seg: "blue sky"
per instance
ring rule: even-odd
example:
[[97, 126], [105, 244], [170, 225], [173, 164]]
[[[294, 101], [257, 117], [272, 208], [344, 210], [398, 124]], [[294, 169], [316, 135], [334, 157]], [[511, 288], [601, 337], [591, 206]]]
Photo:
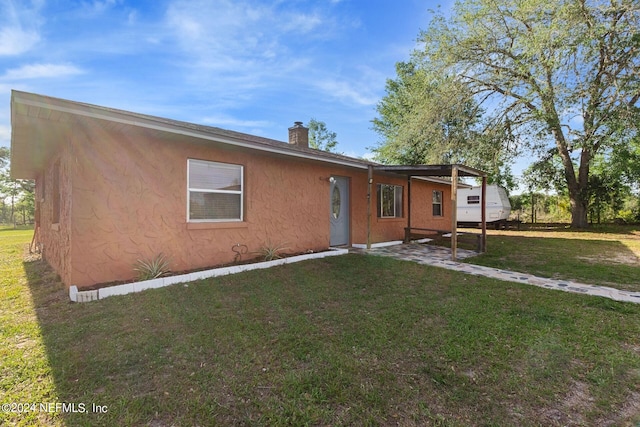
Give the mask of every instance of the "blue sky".
[[10, 146], [10, 91], [15, 89], [244, 132], [284, 141], [287, 137], [287, 128], [297, 121], [321, 120], [338, 135], [338, 150], [350, 156], [362, 156], [379, 141], [379, 136], [370, 129], [376, 104], [384, 95], [385, 80], [395, 76], [395, 63], [409, 58], [420, 29], [426, 28], [432, 10], [440, 5], [447, 10], [452, 1], [404, 0], [324, 0], [320, 1], [288, 0], [271, 1], [245, 0], [157, 0], [152, 1], [96, 0], [73, 1], [63, 0], [0, 0], [0, 145]]

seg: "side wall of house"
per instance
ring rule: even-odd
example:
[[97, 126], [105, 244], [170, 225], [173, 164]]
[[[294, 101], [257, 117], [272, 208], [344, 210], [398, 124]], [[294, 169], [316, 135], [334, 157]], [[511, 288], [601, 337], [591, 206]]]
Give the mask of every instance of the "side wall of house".
[[[451, 231], [452, 211], [451, 192], [451, 188], [450, 184], [443, 184], [417, 179], [412, 180], [412, 212], [411, 223], [412, 227], [423, 228], [446, 231]], [[438, 216], [433, 215], [433, 191], [438, 191], [442, 192], [442, 215]]]
[[[55, 255], [67, 273], [61, 274], [66, 284], [85, 288], [97, 284], [136, 278], [135, 265], [138, 260], [149, 259], [162, 254], [169, 260], [171, 271], [179, 272], [231, 263], [237, 259], [234, 249], [243, 251], [242, 260], [257, 257], [260, 250], [269, 246], [283, 246], [284, 252], [295, 253], [323, 250], [329, 246], [330, 175], [349, 177], [350, 207], [350, 243], [367, 243], [367, 171], [305, 159], [266, 153], [209, 142], [205, 144], [195, 138], [125, 126], [118, 129], [104, 123], [92, 122], [75, 128], [73, 139], [66, 150], [65, 174], [73, 175], [72, 186], [68, 182], [68, 203], [73, 205], [69, 227], [71, 252]], [[187, 222], [187, 159], [194, 159], [242, 165], [244, 169], [244, 218], [243, 222], [199, 223]], [[403, 239], [407, 218], [407, 179], [401, 176], [375, 174], [372, 189], [371, 212], [371, 241], [378, 242]], [[403, 211], [401, 218], [377, 218], [377, 183], [403, 186]], [[413, 185], [413, 226], [430, 221], [431, 186]], [[442, 226], [430, 223], [429, 228], [447, 229], [450, 223], [450, 196], [446, 186], [434, 186], [445, 189], [443, 204], [445, 214]]]
[[[405, 177], [390, 174], [386, 175], [374, 174], [373, 181], [371, 199], [371, 239], [372, 243], [402, 240], [404, 236], [404, 228], [406, 225], [406, 215], [408, 206], [407, 195], [407, 182]], [[367, 215], [368, 175], [366, 171], [359, 172], [351, 172], [353, 176], [351, 188], [352, 188], [352, 202], [354, 206], [352, 209], [352, 244], [366, 244], [367, 240]], [[377, 203], [379, 203], [377, 196], [377, 188], [378, 184], [398, 185], [403, 188], [403, 204], [402, 215], [397, 218], [379, 218], [377, 214]]]
[[[292, 253], [322, 250], [329, 246], [329, 169], [316, 162], [298, 160], [211, 144], [204, 145], [185, 137], [176, 142], [171, 135], [158, 133], [151, 135], [131, 129], [125, 133], [117, 133], [97, 127], [86, 131], [73, 142], [75, 157], [73, 227], [73, 271], [71, 283], [83, 288], [98, 283], [135, 278], [134, 264], [139, 260], [152, 258], [162, 253], [169, 259], [172, 271], [183, 271], [220, 265], [233, 262], [237, 254], [232, 249], [243, 250], [242, 260], [257, 257], [260, 249], [277, 245]], [[187, 159], [195, 159], [244, 165], [244, 222], [207, 223], [187, 222]]]
[[[211, 143], [203, 144], [195, 139], [156, 132], [152, 134], [133, 128], [118, 133], [98, 125], [76, 133], [72, 144], [73, 160], [73, 257], [72, 279], [65, 283], [85, 287], [101, 283], [135, 278], [134, 264], [139, 260], [152, 258], [162, 253], [169, 259], [172, 271], [183, 271], [214, 266], [234, 262], [237, 254], [232, 249], [243, 250], [242, 260], [257, 257], [261, 249], [270, 246], [283, 246], [285, 252], [295, 253], [323, 250], [329, 246], [330, 176], [349, 177], [351, 242], [366, 243], [367, 199], [367, 171], [315, 161], [235, 148], [228, 145]], [[187, 222], [187, 159], [195, 159], [242, 165], [244, 169], [244, 218], [243, 222], [201, 223]], [[406, 218], [392, 219], [377, 219], [375, 203], [372, 207], [372, 238], [374, 242], [402, 239]], [[377, 182], [404, 186], [406, 194], [406, 180], [395, 176], [374, 176], [373, 201]], [[408, 208], [405, 196], [403, 213]]]
[[68, 283], [72, 280], [71, 231], [72, 185], [71, 183], [72, 165], [70, 147], [63, 144], [63, 148], [52, 158], [47, 162], [44, 169], [36, 180], [35, 198], [38, 206], [39, 234], [43, 257], [60, 276], [64, 283]]
[[[371, 218], [371, 243], [404, 240], [404, 230], [407, 225], [408, 199], [408, 185], [406, 177], [390, 174], [386, 175], [374, 174], [372, 187]], [[451, 230], [451, 188], [449, 184], [413, 179], [411, 186], [411, 217], [412, 227], [426, 228], [436, 230]], [[358, 173], [353, 174], [352, 185], [352, 202], [355, 206], [352, 210], [352, 243], [365, 244], [367, 240], [367, 173]], [[403, 207], [402, 216], [397, 218], [378, 218], [377, 213], [377, 184], [400, 185], [403, 189]], [[442, 191], [442, 216], [433, 216], [433, 191]]]

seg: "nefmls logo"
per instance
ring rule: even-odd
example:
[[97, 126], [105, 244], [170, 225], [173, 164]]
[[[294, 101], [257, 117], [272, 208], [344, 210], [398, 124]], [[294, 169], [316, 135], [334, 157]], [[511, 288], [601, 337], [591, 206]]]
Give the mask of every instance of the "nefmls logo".
[[49, 403], [44, 405], [48, 405], [47, 412], [52, 412], [73, 413], [86, 413], [86, 405], [83, 403], [75, 403], [57, 402], [55, 403]]

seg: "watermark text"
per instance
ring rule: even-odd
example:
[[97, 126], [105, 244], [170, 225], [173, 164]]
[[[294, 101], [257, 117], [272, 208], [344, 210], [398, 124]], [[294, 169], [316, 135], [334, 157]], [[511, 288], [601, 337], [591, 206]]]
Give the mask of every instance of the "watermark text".
[[46, 413], [78, 413], [82, 414], [89, 413], [107, 413], [108, 409], [107, 405], [102, 405], [91, 403], [51, 402], [41, 402], [37, 403], [33, 402], [11, 402], [1, 404], [0, 406], [2, 413], [15, 413], [17, 414], [33, 412]]

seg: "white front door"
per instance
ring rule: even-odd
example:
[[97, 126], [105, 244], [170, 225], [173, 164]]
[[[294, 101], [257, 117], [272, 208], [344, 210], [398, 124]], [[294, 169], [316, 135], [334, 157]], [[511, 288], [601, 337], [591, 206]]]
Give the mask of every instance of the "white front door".
[[330, 246], [349, 245], [349, 179], [345, 177], [332, 177], [331, 181], [330, 196], [330, 236]]

